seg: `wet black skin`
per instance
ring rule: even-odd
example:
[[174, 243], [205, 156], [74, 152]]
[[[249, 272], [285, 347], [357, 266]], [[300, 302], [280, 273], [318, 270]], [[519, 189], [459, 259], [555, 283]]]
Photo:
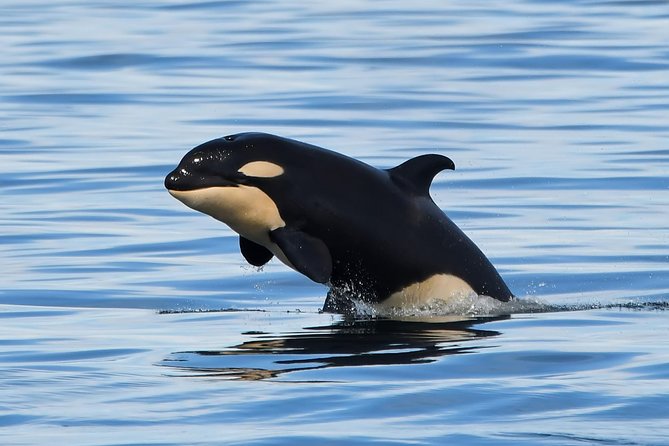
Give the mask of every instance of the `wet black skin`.
[[[441, 155], [424, 155], [408, 161], [393, 169], [381, 170], [341, 154], [297, 141], [261, 133], [243, 133], [209, 141], [191, 150], [183, 159], [177, 168], [165, 178], [165, 187], [171, 190], [194, 190], [209, 187], [236, 187], [241, 184], [257, 187], [263, 191], [275, 202], [286, 227], [270, 232], [270, 238], [279, 245], [299, 271], [318, 282], [330, 284], [331, 288], [326, 309], [338, 310], [333, 301], [343, 296], [353, 295], [371, 302], [380, 302], [402, 288], [437, 274], [451, 274], [464, 280], [480, 295], [486, 295], [502, 301], [511, 300], [512, 294], [494, 267], [480, 250], [436, 205], [429, 196], [429, 187], [434, 175], [445, 169], [454, 169], [453, 161]], [[238, 172], [239, 167], [253, 161], [268, 161], [283, 167], [283, 175], [270, 178], [248, 177]], [[263, 247], [243, 238], [240, 244], [244, 255], [251, 264], [264, 264], [271, 258], [271, 253]]]

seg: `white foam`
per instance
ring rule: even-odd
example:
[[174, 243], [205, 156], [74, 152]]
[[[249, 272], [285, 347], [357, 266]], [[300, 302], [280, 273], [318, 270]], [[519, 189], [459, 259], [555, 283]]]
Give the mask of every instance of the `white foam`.
[[429, 304], [418, 306], [412, 306], [392, 307], [375, 305], [359, 300], [353, 300], [356, 315], [366, 317], [386, 317], [390, 318], [423, 317], [462, 316], [468, 317], [479, 316], [496, 316], [523, 313], [531, 313], [555, 311], [556, 307], [536, 298], [525, 298], [521, 299], [515, 298], [508, 302], [504, 302], [485, 296], [481, 296], [471, 293], [450, 298], [446, 300], [432, 299]]

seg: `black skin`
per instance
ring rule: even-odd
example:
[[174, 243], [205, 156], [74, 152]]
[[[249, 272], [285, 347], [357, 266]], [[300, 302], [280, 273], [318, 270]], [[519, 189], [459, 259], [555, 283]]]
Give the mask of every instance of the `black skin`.
[[[297, 141], [261, 133], [243, 133], [209, 141], [191, 150], [165, 180], [165, 186], [172, 190], [193, 190], [208, 187], [235, 187], [240, 184], [258, 187], [274, 201], [286, 226], [270, 233], [270, 239], [278, 245], [298, 270], [317, 282], [330, 284], [331, 288], [324, 310], [345, 312], [349, 295], [371, 302], [381, 302], [396, 291], [437, 274], [451, 274], [464, 280], [480, 295], [486, 295], [501, 301], [508, 301], [514, 297], [494, 267], [481, 251], [436, 205], [429, 196], [429, 186], [434, 176], [443, 169], [454, 169], [453, 161], [441, 155], [424, 155], [410, 160], [393, 169], [381, 170], [341, 154]], [[270, 178], [247, 177], [237, 171], [242, 165], [254, 161], [268, 161], [279, 165], [285, 170], [282, 175]], [[264, 247], [242, 238], [240, 245], [243, 254], [250, 263], [260, 266], [270, 260], [272, 254]]]

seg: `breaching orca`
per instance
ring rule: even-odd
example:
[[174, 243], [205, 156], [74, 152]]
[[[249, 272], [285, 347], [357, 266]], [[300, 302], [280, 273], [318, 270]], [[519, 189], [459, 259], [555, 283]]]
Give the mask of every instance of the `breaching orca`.
[[395, 307], [422, 306], [433, 300], [442, 300], [473, 293], [508, 302], [513, 296], [495, 268], [476, 245], [438, 208], [429, 195], [429, 188], [435, 175], [445, 169], [455, 169], [454, 163], [443, 155], [431, 154], [415, 157], [391, 169], [381, 170], [341, 154], [301, 142], [264, 133], [242, 133], [209, 141], [192, 149], [165, 179], [165, 186], [173, 196], [188, 206], [222, 221], [240, 235], [239, 243], [242, 255], [251, 265], [262, 266], [275, 255], [285, 264], [316, 282], [330, 285], [324, 311], [343, 312], [351, 308], [351, 297], [376, 305]]

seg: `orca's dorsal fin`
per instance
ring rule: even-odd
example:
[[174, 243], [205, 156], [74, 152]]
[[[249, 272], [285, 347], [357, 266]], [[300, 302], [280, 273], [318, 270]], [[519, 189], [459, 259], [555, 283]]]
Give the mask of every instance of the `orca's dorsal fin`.
[[419, 195], [429, 195], [429, 189], [432, 181], [437, 174], [446, 169], [455, 170], [455, 163], [449, 158], [445, 156], [436, 154], [426, 154], [410, 159], [399, 165], [388, 170], [391, 177], [399, 186], [413, 188], [413, 192]]

